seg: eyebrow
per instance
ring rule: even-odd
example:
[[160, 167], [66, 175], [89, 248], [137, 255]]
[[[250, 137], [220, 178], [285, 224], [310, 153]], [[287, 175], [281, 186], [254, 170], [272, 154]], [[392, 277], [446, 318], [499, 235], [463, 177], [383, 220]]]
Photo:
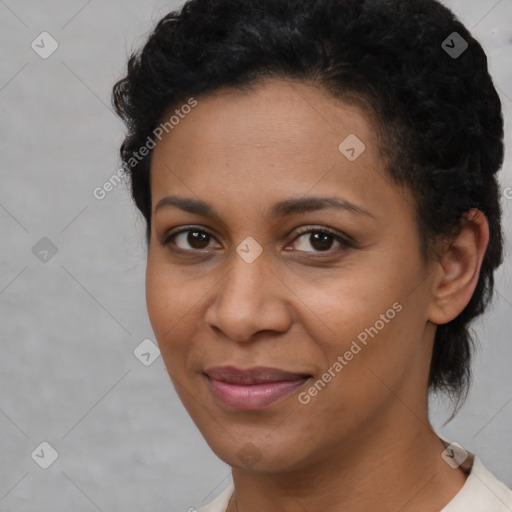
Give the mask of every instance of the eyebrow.
[[[270, 210], [270, 217], [275, 218], [282, 218], [293, 214], [311, 212], [331, 208], [340, 209], [355, 214], [376, 218], [369, 211], [344, 199], [333, 197], [323, 197], [309, 196], [311, 197], [293, 198], [280, 201], [274, 204]], [[186, 198], [177, 196], [166, 196], [158, 202], [154, 211], [155, 213], [164, 208], [171, 207], [175, 207], [189, 213], [204, 216], [208, 216], [220, 220], [220, 216], [216, 210], [210, 205], [202, 201], [190, 198]]]

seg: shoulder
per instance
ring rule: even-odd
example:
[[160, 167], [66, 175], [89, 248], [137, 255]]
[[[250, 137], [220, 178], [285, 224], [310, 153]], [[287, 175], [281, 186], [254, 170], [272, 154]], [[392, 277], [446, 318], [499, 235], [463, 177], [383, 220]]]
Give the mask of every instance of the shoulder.
[[484, 465], [478, 456], [474, 456], [473, 463], [465, 484], [457, 494], [441, 512], [512, 512], [512, 490], [494, 476]]
[[233, 482], [225, 489], [219, 494], [217, 496], [214, 500], [197, 510], [193, 508], [190, 509], [186, 512], [225, 512], [229, 501], [234, 491]]

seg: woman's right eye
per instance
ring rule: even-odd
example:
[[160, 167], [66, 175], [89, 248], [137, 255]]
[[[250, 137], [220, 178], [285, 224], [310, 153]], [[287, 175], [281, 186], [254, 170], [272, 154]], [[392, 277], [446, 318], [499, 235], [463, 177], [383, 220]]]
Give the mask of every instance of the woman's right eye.
[[208, 249], [208, 244], [213, 237], [208, 231], [195, 228], [186, 228], [171, 234], [164, 239], [163, 244], [165, 246], [172, 244], [182, 251], [191, 251], [204, 249]]

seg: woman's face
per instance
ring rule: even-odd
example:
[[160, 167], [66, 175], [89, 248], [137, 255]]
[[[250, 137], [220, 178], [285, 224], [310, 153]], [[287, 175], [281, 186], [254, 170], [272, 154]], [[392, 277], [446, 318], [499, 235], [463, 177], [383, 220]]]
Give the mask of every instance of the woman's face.
[[276, 80], [266, 82], [250, 92], [225, 89], [200, 99], [158, 143], [154, 151], [151, 170], [152, 228], [147, 267], [147, 303], [150, 319], [168, 371], [183, 404], [213, 450], [230, 465], [264, 471], [281, 471], [301, 467], [355, 449], [357, 442], [365, 442], [395, 428], [424, 418], [430, 353], [434, 331], [428, 319], [431, 271], [422, 258], [411, 196], [388, 180], [370, 119], [359, 109], [340, 102], [316, 87]]

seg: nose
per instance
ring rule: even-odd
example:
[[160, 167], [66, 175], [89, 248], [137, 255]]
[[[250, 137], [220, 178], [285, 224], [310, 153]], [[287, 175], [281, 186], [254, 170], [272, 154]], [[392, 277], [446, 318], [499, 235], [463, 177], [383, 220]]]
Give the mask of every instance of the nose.
[[255, 340], [261, 331], [270, 331], [275, 334], [285, 332], [290, 328], [292, 321], [291, 302], [289, 297], [293, 294], [268, 264], [264, 253], [252, 263], [247, 263], [236, 253], [230, 268], [214, 289], [214, 298], [209, 305], [205, 314], [205, 322], [214, 330], [221, 333], [227, 338], [237, 342], [247, 342]]

